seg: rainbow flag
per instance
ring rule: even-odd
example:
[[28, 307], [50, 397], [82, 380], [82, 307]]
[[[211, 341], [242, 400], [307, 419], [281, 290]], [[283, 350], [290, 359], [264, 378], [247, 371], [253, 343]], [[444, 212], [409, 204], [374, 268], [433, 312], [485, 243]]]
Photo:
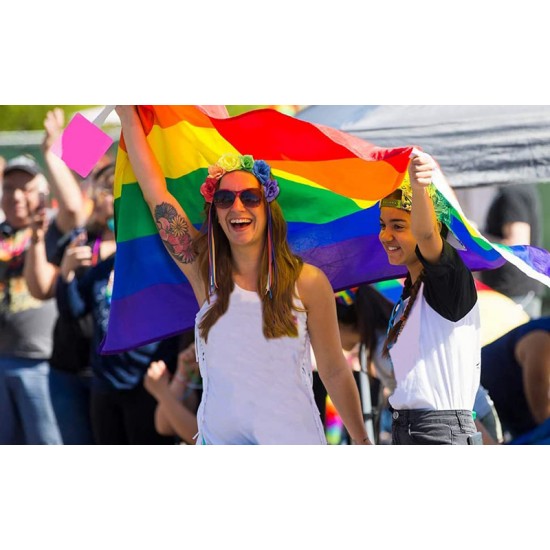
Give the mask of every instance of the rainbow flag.
[[[207, 167], [227, 152], [250, 154], [269, 163], [282, 191], [278, 199], [288, 223], [288, 237], [294, 251], [306, 261], [323, 269], [336, 291], [371, 282], [404, 277], [404, 268], [391, 266], [378, 240], [379, 224], [378, 200], [392, 191], [403, 181], [413, 147], [385, 149], [331, 128], [298, 120], [271, 109], [253, 111], [230, 118], [223, 106], [140, 106], [138, 110], [150, 145], [159, 161], [170, 191], [184, 207], [192, 223], [198, 228], [203, 224], [203, 198], [198, 191], [207, 174]], [[114, 286], [108, 331], [102, 347], [102, 353], [116, 353], [187, 330], [193, 326], [198, 307], [189, 283], [165, 250], [128, 160], [123, 138], [119, 146], [115, 179], [115, 201], [117, 245]], [[454, 205], [452, 230], [464, 246], [463, 255], [472, 270], [498, 267], [504, 263], [503, 255], [466, 222], [458, 206]], [[545, 278], [550, 287], [548, 252], [522, 248], [507, 251], [533, 272]]]
[[372, 286], [394, 304], [399, 300], [401, 296], [403, 291], [404, 279], [393, 279], [391, 280], [382, 281], [374, 283]]

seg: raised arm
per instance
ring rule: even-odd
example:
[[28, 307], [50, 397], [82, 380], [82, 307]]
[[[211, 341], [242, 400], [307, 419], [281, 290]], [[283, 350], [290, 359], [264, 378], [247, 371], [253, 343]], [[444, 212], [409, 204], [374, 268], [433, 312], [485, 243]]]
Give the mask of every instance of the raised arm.
[[59, 268], [48, 261], [45, 242], [45, 235], [47, 226], [46, 213], [45, 208], [41, 207], [32, 216], [31, 223], [32, 233], [31, 242], [25, 255], [25, 259], [23, 273], [29, 292], [35, 299], [44, 300], [53, 298], [55, 294], [55, 283], [57, 279]]
[[319, 269], [310, 265], [305, 264], [298, 284], [301, 299], [307, 309], [309, 334], [317, 363], [317, 370], [326, 389], [355, 444], [365, 444], [369, 443], [362, 415], [360, 399], [358, 389], [352, 373], [343, 354], [338, 326], [333, 289], [324, 273]]
[[54, 222], [62, 233], [66, 233], [76, 227], [84, 224], [86, 216], [82, 192], [79, 182], [68, 166], [56, 155], [51, 150], [52, 145], [61, 134], [64, 126], [64, 113], [62, 109], [57, 108], [48, 112], [44, 121], [45, 134], [42, 147], [45, 163], [50, 176], [49, 181], [54, 195], [58, 202], [59, 209]]
[[148, 143], [135, 106], [117, 106], [116, 110], [121, 121], [124, 140], [130, 161], [146, 202], [150, 209], [164, 244], [166, 248], [178, 266], [186, 276], [193, 288], [200, 305], [206, 297], [203, 283], [200, 279], [197, 260], [193, 245], [193, 239], [199, 234], [178, 202], [169, 192], [161, 168]]
[[409, 174], [411, 182], [412, 194], [411, 229], [423, 257], [430, 263], [437, 263], [443, 250], [443, 243], [432, 200], [428, 194], [427, 187], [432, 181], [432, 173], [434, 165], [433, 159], [428, 155], [419, 155], [412, 158], [409, 168]]

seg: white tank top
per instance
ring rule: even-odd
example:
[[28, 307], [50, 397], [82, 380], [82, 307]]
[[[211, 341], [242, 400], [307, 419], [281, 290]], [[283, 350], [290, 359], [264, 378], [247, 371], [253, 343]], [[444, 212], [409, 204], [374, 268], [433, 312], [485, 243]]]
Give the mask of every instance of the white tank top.
[[296, 312], [299, 336], [295, 338], [285, 337], [267, 340], [262, 332], [262, 306], [260, 298], [256, 292], [245, 290], [235, 285], [227, 312], [219, 318], [210, 330], [207, 344], [200, 336], [198, 326], [211, 304], [205, 302], [196, 316], [195, 329], [196, 351], [203, 383], [203, 394], [197, 415], [199, 431], [196, 444], [326, 444], [325, 434], [313, 394], [309, 335], [307, 331], [307, 316], [305, 312]]

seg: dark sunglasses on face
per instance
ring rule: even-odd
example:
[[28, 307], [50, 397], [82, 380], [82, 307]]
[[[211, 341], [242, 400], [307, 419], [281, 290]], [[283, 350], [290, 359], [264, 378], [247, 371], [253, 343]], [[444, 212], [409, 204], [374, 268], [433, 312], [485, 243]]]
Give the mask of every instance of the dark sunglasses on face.
[[248, 208], [255, 208], [261, 205], [262, 199], [262, 192], [260, 188], [251, 188], [238, 191], [233, 191], [225, 189], [219, 189], [214, 194], [213, 203], [217, 208], [226, 209], [232, 207], [237, 197], [239, 197], [243, 205]]

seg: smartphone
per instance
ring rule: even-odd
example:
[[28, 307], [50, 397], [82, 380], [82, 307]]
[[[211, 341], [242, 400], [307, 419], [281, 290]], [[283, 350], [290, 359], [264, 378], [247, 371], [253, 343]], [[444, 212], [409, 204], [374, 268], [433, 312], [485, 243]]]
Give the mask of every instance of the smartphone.
[[86, 229], [83, 227], [77, 227], [71, 231], [70, 240], [72, 242], [78, 241], [80, 243], [84, 245], [87, 241], [88, 239], [88, 235]]
[[469, 446], [470, 445], [483, 445], [482, 436], [481, 432], [476, 432], [475, 434], [468, 436], [467, 441]]

